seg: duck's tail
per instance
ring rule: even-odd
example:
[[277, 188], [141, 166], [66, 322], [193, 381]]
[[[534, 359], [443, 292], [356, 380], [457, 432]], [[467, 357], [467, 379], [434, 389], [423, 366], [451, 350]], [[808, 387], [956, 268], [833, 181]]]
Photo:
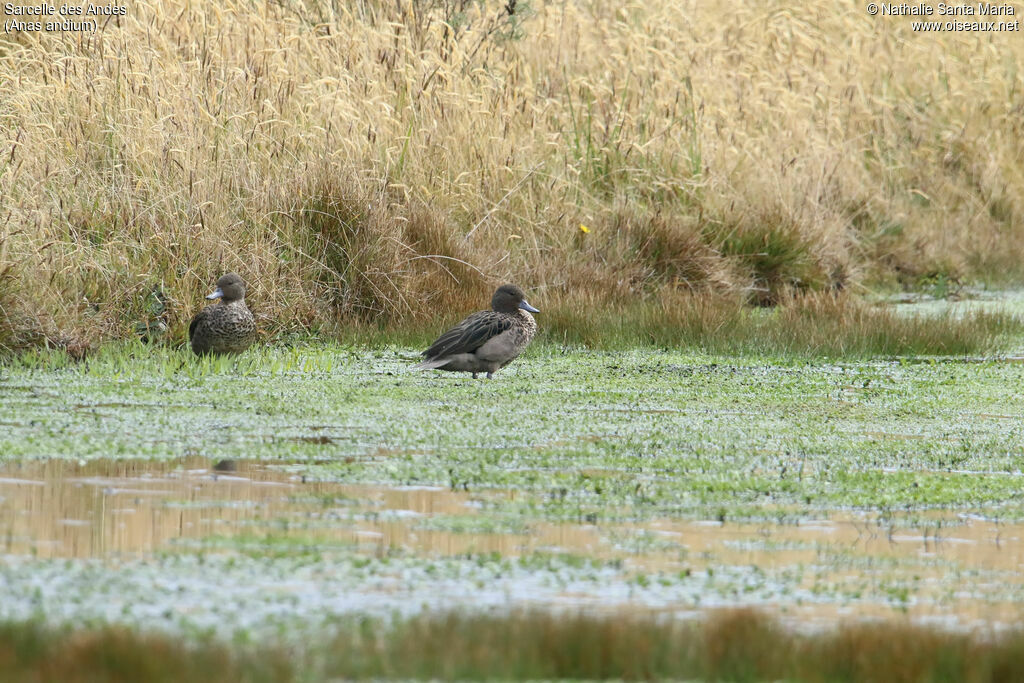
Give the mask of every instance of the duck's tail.
[[442, 367], [450, 362], [452, 358], [428, 358], [413, 366], [413, 369], [422, 370], [436, 369]]

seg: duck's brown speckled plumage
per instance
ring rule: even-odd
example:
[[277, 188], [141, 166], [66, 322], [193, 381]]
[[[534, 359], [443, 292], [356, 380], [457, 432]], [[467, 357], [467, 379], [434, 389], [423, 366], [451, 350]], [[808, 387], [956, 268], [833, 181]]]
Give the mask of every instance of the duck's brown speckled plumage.
[[474, 313], [440, 336], [423, 354], [424, 360], [415, 367], [419, 369], [438, 369], [452, 371], [470, 372], [475, 379], [477, 373], [485, 372], [490, 379], [495, 372], [515, 359], [528, 345], [536, 333], [537, 325], [530, 312], [540, 312], [528, 303], [522, 290], [514, 285], [502, 285], [495, 293], [492, 299], [492, 310]]
[[192, 350], [198, 355], [211, 354], [228, 354], [239, 353], [247, 349], [255, 339], [256, 333], [255, 321], [245, 302], [245, 284], [241, 277], [233, 273], [228, 273], [220, 278], [217, 283], [217, 289], [206, 298], [221, 298], [221, 302], [205, 308], [194, 317], [189, 326], [189, 338]]

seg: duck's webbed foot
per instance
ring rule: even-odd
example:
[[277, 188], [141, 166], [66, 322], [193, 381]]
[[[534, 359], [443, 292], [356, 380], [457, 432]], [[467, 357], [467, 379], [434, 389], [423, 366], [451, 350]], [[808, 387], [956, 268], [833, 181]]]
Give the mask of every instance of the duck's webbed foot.
[[477, 379], [477, 374], [476, 372], [472, 372], [471, 375], [472, 375], [472, 379]]
[[486, 375], [487, 379], [492, 379], [493, 377], [493, 373], [488, 371]]

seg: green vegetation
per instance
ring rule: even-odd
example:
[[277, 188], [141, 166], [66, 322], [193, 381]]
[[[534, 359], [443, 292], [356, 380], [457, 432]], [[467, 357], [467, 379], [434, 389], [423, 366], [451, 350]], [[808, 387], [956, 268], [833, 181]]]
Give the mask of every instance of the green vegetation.
[[369, 678], [462, 680], [613, 679], [638, 680], [688, 679], [738, 681], [786, 680], [808, 682], [882, 680], [898, 683], [923, 681], [996, 682], [1016, 680], [1024, 653], [1024, 636], [1017, 630], [998, 634], [947, 632], [904, 624], [849, 624], [825, 631], [797, 634], [757, 612], [717, 612], [700, 622], [660, 619], [640, 613], [612, 617], [540, 613], [494, 616], [438, 615], [396, 621], [364, 620], [341, 623], [337, 636], [320, 638], [297, 650], [266, 643], [228, 645], [215, 640], [188, 644], [174, 638], [111, 627], [72, 631], [44, 627], [32, 622], [0, 625], [0, 663], [10, 683], [44, 680], [77, 681], [212, 681], [279, 682]]
[[[606, 350], [625, 350], [641, 348], [680, 349], [706, 353], [791, 358], [807, 357], [856, 358], [933, 355], [937, 356], [980, 355], [1015, 349], [1024, 337], [1024, 320], [1016, 298], [964, 302], [930, 310], [920, 305], [900, 307], [881, 303], [868, 304], [850, 296], [826, 293], [786, 297], [773, 308], [752, 308], [737, 300], [712, 296], [681, 295], [660, 301], [625, 301], [598, 306], [588, 298], [547, 309], [540, 315], [537, 345]], [[439, 320], [428, 320], [396, 326], [383, 321], [355, 323], [336, 333], [340, 344], [370, 348], [400, 346], [425, 348], [445, 326], [458, 321], [454, 316]], [[50, 350], [35, 349], [1, 356], [17, 365], [57, 367], [82, 358], [81, 350], [59, 348]], [[144, 343], [157, 342], [151, 346], [113, 345], [92, 351], [105, 359], [125, 352], [136, 358], [151, 352], [165, 358], [169, 348], [180, 348], [180, 343], [158, 336], [143, 338]], [[283, 335], [281, 343], [294, 356], [316, 346], [307, 334]], [[169, 362], [175, 370], [183, 369], [183, 360]]]
[[695, 349], [711, 353], [758, 356], [856, 358], [891, 356], [982, 354], [1005, 349], [1020, 341], [1024, 327], [1024, 317], [1006, 310], [973, 310], [961, 315], [945, 314], [903, 314], [893, 306], [870, 305], [845, 295], [821, 294], [786, 297], [773, 309], [751, 308], [740, 302], [707, 296], [683, 296], [661, 301], [589, 307], [587, 302], [569, 303], [543, 314], [540, 331], [541, 339], [602, 349], [624, 349], [644, 347]]
[[[999, 680], [1002, 665], [1018, 655], [1017, 636], [955, 635], [910, 626], [844, 627], [835, 635], [802, 636], [757, 617], [732, 640], [688, 623], [655, 620], [632, 625], [622, 609], [636, 605], [692, 611], [715, 605], [773, 604], [794, 615], [846, 608], [889, 616], [995, 610], [1012, 625], [1024, 595], [1018, 572], [994, 561], [1015, 538], [1024, 510], [1020, 492], [1022, 382], [1024, 367], [1016, 358], [915, 357], [829, 360], [803, 348], [778, 356], [730, 356], [655, 348], [603, 351], [560, 346], [548, 340], [489, 381], [411, 369], [412, 349], [327, 346], [257, 347], [236, 358], [195, 358], [185, 350], [131, 343], [107, 345], [80, 362], [64, 351], [30, 350], [0, 363], [0, 449], [10, 478], [44, 458], [54, 473], [68, 459], [82, 472], [52, 491], [61, 508], [38, 482], [22, 487], [32, 503], [2, 502], [33, 514], [10, 514], [6, 540], [25, 550], [0, 567], [0, 581], [10, 589], [4, 619], [36, 616], [49, 624], [94, 624], [98, 630], [58, 631], [15, 623], [11, 660], [32, 674], [58, 665], [54, 652], [84, 652], [82, 671], [147, 666], [201, 648], [209, 670], [223, 677], [257, 680], [341, 676], [701, 676], [738, 679], [857, 680], [866, 671], [885, 671], [887, 679]], [[139, 458], [166, 461], [168, 469], [204, 469], [223, 459], [259, 463], [297, 477], [275, 495], [239, 500], [196, 496], [194, 487], [171, 493], [149, 518]], [[565, 594], [608, 610], [615, 617], [528, 616], [507, 619], [466, 611], [435, 624], [428, 608], [443, 594], [445, 609], [552, 602]], [[63, 527], [64, 521], [102, 523], [122, 542], [134, 528], [138, 544], [91, 560], [60, 555], [71, 548], [107, 546], [100, 527]], [[383, 507], [374, 496], [396, 491], [462, 497], [444, 507], [411, 507], [412, 497]], [[445, 634], [463, 650], [423, 647], [422, 658], [394, 656], [424, 638], [421, 629]], [[527, 640], [514, 659], [494, 644], [520, 631], [548, 633], [547, 644]], [[54, 533], [28, 534], [15, 526], [55, 507]], [[702, 546], [699, 521], [720, 522], [723, 536]], [[785, 306], [759, 312], [758, 325], [781, 327]], [[911, 658], [896, 658], [885, 643], [923, 642]], [[817, 522], [853, 530], [840, 541], [809, 529]], [[151, 657], [117, 654], [154, 638]], [[135, 478], [103, 481], [112, 462]], [[428, 615], [376, 622], [392, 609]], [[894, 326], [919, 319], [878, 308]], [[984, 563], [954, 553], [965, 542]], [[971, 519], [986, 527], [969, 537], [963, 529]], [[947, 322], [978, 320], [968, 313], [945, 316]], [[353, 615], [368, 615], [369, 626], [352, 626]], [[133, 560], [137, 546], [155, 551]]]
[[187, 353], [134, 344], [106, 348], [85, 362], [75, 363], [59, 352], [28, 352], [0, 369], [0, 414], [15, 416], [0, 436], [0, 452], [9, 460], [40, 457], [173, 459], [186, 455], [301, 464], [305, 473], [335, 481], [395, 485], [438, 485], [457, 490], [513, 489], [522, 495], [503, 505], [551, 519], [577, 519], [592, 514], [603, 520], [663, 515], [705, 518], [813, 514], [838, 508], [997, 510], [1001, 517], [1024, 517], [1017, 473], [1024, 467], [1017, 416], [1024, 412], [1019, 386], [1024, 366], [1017, 361], [940, 359], [838, 362], [727, 357], [672, 351], [581, 351], [541, 344], [489, 382], [411, 369], [413, 352], [330, 347], [258, 348], [238, 358], [194, 359]]

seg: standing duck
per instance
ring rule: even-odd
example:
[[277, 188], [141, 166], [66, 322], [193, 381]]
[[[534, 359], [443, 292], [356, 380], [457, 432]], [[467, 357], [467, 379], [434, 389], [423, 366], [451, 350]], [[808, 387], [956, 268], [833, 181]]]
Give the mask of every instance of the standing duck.
[[491, 378], [495, 372], [509, 363], [521, 353], [534, 337], [537, 326], [531, 314], [541, 312], [526, 301], [524, 293], [518, 286], [507, 284], [496, 289], [491, 302], [492, 310], [474, 313], [443, 334], [423, 354], [425, 359], [414, 368], [470, 372], [475, 379], [479, 372], [486, 372], [487, 378]]
[[219, 278], [215, 291], [208, 295], [207, 299], [221, 299], [220, 303], [208, 306], [198, 313], [191, 322], [189, 328], [189, 338], [192, 350], [198, 355], [239, 353], [247, 349], [254, 341], [256, 329], [253, 315], [247, 307], [244, 299], [246, 288], [243, 280], [237, 273], [228, 273]]

